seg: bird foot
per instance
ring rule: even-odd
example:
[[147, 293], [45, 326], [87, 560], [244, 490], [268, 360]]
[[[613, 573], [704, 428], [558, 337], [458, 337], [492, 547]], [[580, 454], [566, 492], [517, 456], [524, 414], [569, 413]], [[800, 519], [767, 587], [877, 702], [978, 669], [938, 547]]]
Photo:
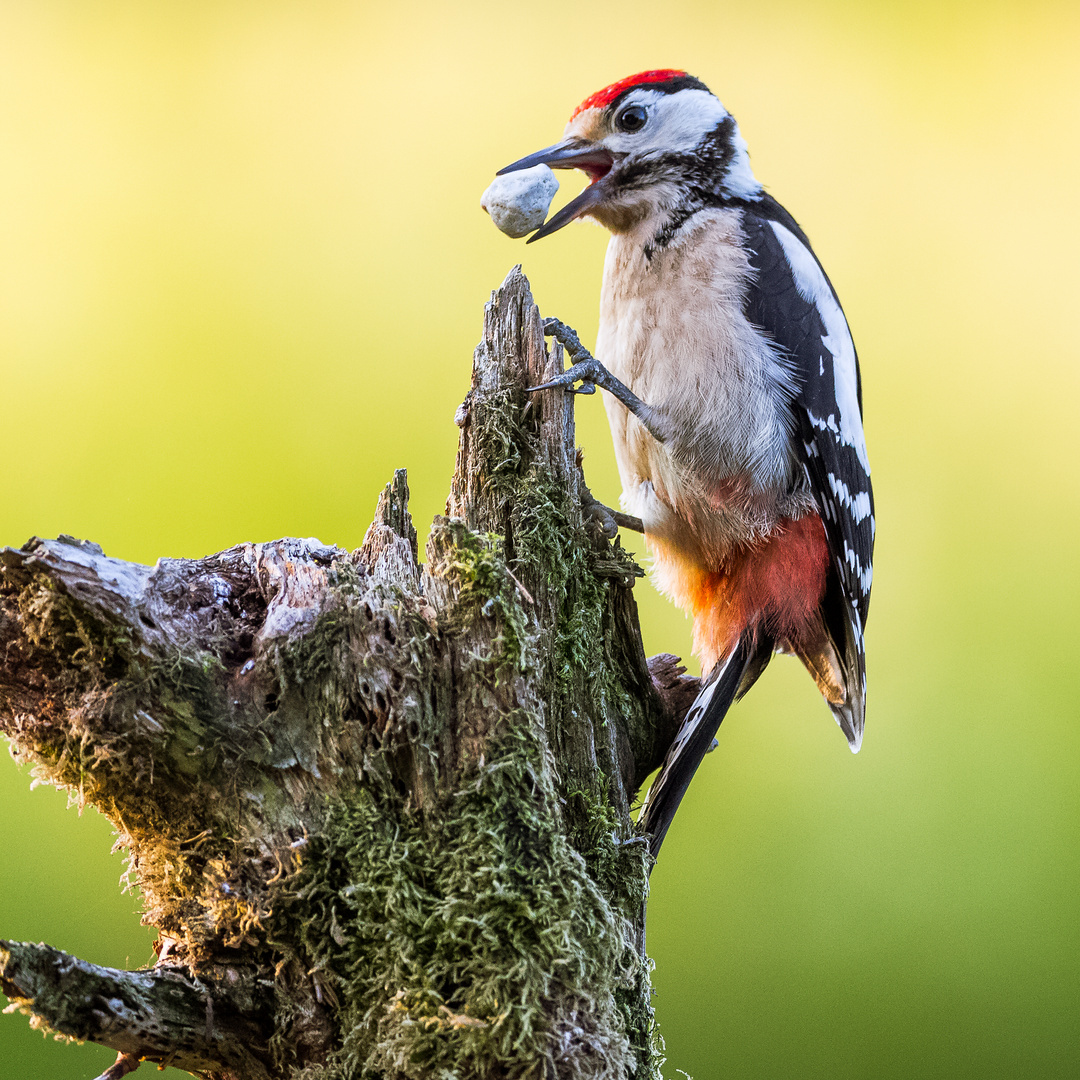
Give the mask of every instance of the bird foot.
[[620, 527], [626, 528], [641, 533], [645, 532], [641, 519], [613, 509], [600, 502], [586, 488], [583, 500], [583, 510], [587, 518], [596, 522], [600, 526], [601, 534], [610, 540], [616, 536]]
[[549, 317], [543, 320], [543, 332], [546, 337], [553, 337], [561, 343], [573, 362], [593, 360], [592, 356], [582, 344], [576, 331], [556, 318]]
[[668, 437], [660, 414], [641, 400], [606, 368], [582, 345], [576, 332], [558, 319], [548, 318], [543, 321], [544, 336], [553, 337], [562, 344], [573, 363], [571, 367], [553, 379], [537, 386], [527, 388], [527, 392], [561, 388], [574, 393], [593, 394], [598, 386], [610, 393], [626, 407], [658, 442], [664, 443]]
[[[551, 380], [542, 384], [525, 388], [530, 393], [547, 389], [562, 388], [572, 393], [587, 394], [595, 394], [599, 371], [603, 370], [596, 359], [592, 360], [576, 364]], [[578, 388], [573, 385], [577, 382], [583, 383]]]
[[[575, 330], [555, 318], [543, 319], [544, 336], [553, 337], [560, 342], [573, 362], [571, 367], [550, 381], [527, 389], [529, 393], [547, 389], [562, 388], [572, 393], [595, 394], [597, 384], [603, 386], [605, 376], [611, 376], [581, 343]], [[573, 385], [579, 382], [583, 385], [577, 388]]]

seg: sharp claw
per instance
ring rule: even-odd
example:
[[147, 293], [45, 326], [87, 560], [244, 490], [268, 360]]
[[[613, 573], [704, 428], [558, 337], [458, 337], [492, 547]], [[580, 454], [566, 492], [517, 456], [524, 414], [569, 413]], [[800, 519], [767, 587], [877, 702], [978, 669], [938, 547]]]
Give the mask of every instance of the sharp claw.
[[561, 388], [568, 392], [582, 394], [594, 394], [596, 390], [595, 384], [586, 380], [580, 388], [574, 388], [573, 383], [579, 378], [571, 379], [558, 378], [547, 383], [525, 388], [526, 393], [531, 393], [543, 390]]
[[[594, 394], [596, 390], [595, 380], [597, 367], [596, 362], [590, 358], [587, 362], [575, 364], [554, 379], [540, 385], [528, 388], [529, 392], [560, 387], [574, 393]], [[573, 383], [582, 382], [582, 387], [574, 389]]]
[[562, 374], [547, 382], [526, 388], [526, 392], [530, 393], [543, 390], [559, 388], [569, 388], [574, 382], [578, 380], [578, 376], [573, 374], [570, 368], [562, 373]]

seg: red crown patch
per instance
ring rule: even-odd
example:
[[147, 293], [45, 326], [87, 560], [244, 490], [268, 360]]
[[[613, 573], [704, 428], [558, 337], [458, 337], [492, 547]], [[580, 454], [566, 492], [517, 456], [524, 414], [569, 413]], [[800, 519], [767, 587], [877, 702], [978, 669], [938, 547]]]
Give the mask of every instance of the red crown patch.
[[626, 91], [640, 85], [669, 81], [673, 79], [687, 77], [687, 72], [676, 69], [657, 69], [643, 72], [627, 77], [596, 92], [584, 100], [573, 112], [571, 120], [584, 111], [591, 108], [602, 108]]

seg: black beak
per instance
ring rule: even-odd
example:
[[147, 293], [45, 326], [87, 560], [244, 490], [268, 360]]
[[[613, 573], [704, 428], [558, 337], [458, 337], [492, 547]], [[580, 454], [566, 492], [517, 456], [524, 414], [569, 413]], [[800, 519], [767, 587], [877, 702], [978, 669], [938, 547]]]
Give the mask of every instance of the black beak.
[[545, 164], [552, 168], [580, 168], [590, 175], [592, 182], [580, 195], [565, 206], [530, 237], [527, 242], [531, 243], [560, 229], [602, 201], [606, 193], [600, 183], [615, 163], [613, 155], [604, 148], [582, 139], [570, 139], [531, 154], [499, 170], [496, 176]]
[[582, 139], [569, 139], [529, 155], [499, 170], [496, 176], [545, 164], [552, 168], [581, 168], [587, 171], [597, 179], [608, 171], [614, 163], [614, 158], [608, 150]]

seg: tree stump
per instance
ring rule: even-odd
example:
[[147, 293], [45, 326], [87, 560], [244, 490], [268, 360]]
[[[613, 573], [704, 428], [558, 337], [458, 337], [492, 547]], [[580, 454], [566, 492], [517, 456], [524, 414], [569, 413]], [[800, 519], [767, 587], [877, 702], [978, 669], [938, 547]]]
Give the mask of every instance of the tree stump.
[[483, 341], [475, 352], [472, 389], [457, 414], [461, 443], [445, 517], [437, 517], [421, 564], [402, 470], [384, 490], [362, 547], [351, 553], [308, 538], [244, 545], [198, 560], [160, 559], [154, 568], [110, 559], [95, 544], [63, 537], [0, 552], [0, 728], [37, 778], [72, 791], [114, 823], [157, 936], [157, 965], [139, 972], [100, 968], [44, 946], [0, 941], [0, 989], [40, 1027], [117, 1049], [116, 1078], [147, 1060], [220, 1080], [395, 1078], [646, 1078], [660, 1075], [643, 930], [650, 859], [630, 815], [636, 790], [662, 757], [697, 688], [671, 655], [645, 661], [632, 587], [640, 571], [591, 501], [574, 444], [573, 394], [524, 391], [563, 369], [561, 347], [547, 348], [527, 281], [516, 268], [487, 305]]

